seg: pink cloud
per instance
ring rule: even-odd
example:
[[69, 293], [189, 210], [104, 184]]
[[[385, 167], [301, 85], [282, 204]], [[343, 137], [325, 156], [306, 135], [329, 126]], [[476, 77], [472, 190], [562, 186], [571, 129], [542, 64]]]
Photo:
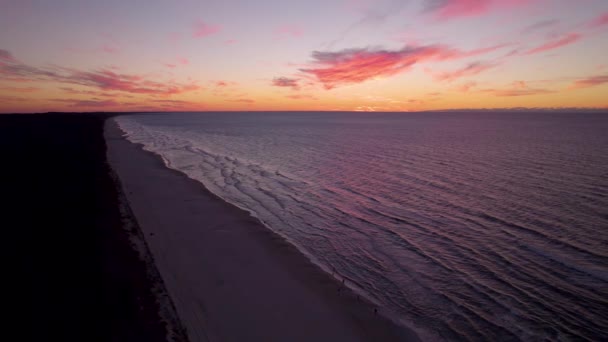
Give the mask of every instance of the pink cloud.
[[300, 69], [301, 72], [313, 75], [322, 83], [326, 89], [331, 89], [337, 86], [364, 82], [375, 78], [392, 76], [407, 70], [417, 63], [432, 60], [442, 60], [463, 57], [463, 53], [443, 46], [419, 46], [417, 47], [405, 47], [399, 50], [348, 49], [337, 52], [313, 52], [314, 63], [316, 67]]
[[183, 35], [177, 32], [172, 32], [168, 34], [168, 39], [170, 44], [174, 45], [178, 44], [181, 40]]
[[106, 44], [101, 47], [101, 50], [106, 53], [111, 54], [118, 53], [120, 50], [120, 48], [114, 45]]
[[18, 62], [16, 60], [9, 51], [1, 49], [0, 50], [0, 62], [1, 64], [0, 65], [4, 65], [6, 63], [14, 63]]
[[183, 57], [178, 57], [176, 60], [176, 61], [168, 63], [164, 63], [165, 66], [169, 68], [175, 68], [181, 65], [183, 65], [181, 66], [187, 65], [190, 63], [188, 59]]
[[217, 33], [221, 31], [221, 27], [217, 25], [210, 25], [203, 22], [199, 20], [194, 26], [193, 37], [196, 38], [201, 38], [209, 36]]
[[[304, 73], [314, 76], [323, 84], [326, 89], [331, 89], [337, 86], [363, 82], [374, 78], [391, 76], [409, 70], [414, 64], [431, 61], [441, 61], [472, 57], [492, 52], [510, 45], [511, 44], [500, 44], [496, 45], [467, 51], [455, 49], [441, 45], [415, 46], [407, 46], [397, 50], [368, 49], [370, 48], [347, 49], [336, 52], [322, 52], [316, 51], [312, 53], [313, 59], [312, 66], [298, 69]], [[454, 79], [460, 76], [475, 74], [494, 66], [487, 63], [476, 62], [459, 72], [452, 75], [446, 74], [439, 77], [443, 79]]]
[[468, 92], [473, 88], [477, 86], [477, 83], [473, 81], [471, 81], [456, 87], [455, 90], [462, 92]]
[[67, 103], [69, 107], [81, 107], [90, 108], [95, 107], [100, 108], [124, 106], [124, 104], [117, 102], [113, 100], [102, 100], [96, 99], [86, 100], [64, 99], [53, 99], [52, 101], [56, 102], [60, 102]]
[[255, 100], [251, 99], [243, 98], [239, 99], [234, 99], [229, 101], [236, 102], [251, 104], [255, 103]]
[[297, 100], [309, 99], [310, 100], [317, 100], [317, 98], [311, 95], [305, 94], [294, 94], [292, 95], [287, 95], [286, 97], [290, 99]]
[[572, 44], [578, 41], [582, 38], [582, 35], [577, 33], [570, 33], [556, 40], [550, 41], [528, 51], [524, 53], [528, 55], [533, 54], [540, 53], [552, 50], [568, 45]]
[[107, 70], [102, 69], [93, 72], [79, 71], [75, 71], [64, 79], [68, 81], [87, 86], [97, 87], [102, 90], [111, 90], [132, 93], [158, 95], [173, 95], [200, 89], [196, 84], [187, 84], [185, 85], [168, 82], [160, 82], [147, 80], [142, 76], [136, 75], [120, 74]]
[[79, 90], [68, 87], [60, 87], [59, 89], [66, 93], [74, 95], [86, 95], [95, 96], [110, 97], [114, 97], [115, 95], [116, 94], [102, 92], [98, 91], [88, 90]]
[[467, 52], [462, 52], [460, 53], [460, 57], [471, 57], [493, 52], [500, 49], [511, 46], [513, 44], [508, 44], [504, 43], [506, 44], [499, 44], [487, 47], [475, 49]]
[[440, 81], [446, 81], [450, 82], [459, 78], [475, 75], [487, 70], [493, 68], [497, 66], [497, 64], [493, 63], [477, 62], [473, 62], [462, 68], [451, 72], [444, 72], [436, 75], [435, 78]]
[[485, 89], [481, 92], [487, 92], [500, 97], [512, 97], [521, 96], [540, 95], [554, 93], [555, 91], [547, 89], [529, 87], [529, 85], [524, 81], [515, 81], [508, 87], [501, 89]]
[[605, 12], [591, 22], [589, 26], [593, 28], [597, 28], [601, 27], [608, 26], [608, 12]]
[[494, 10], [506, 10], [527, 5], [533, 2], [535, 0], [431, 0], [426, 10], [432, 12], [437, 19], [446, 20], [463, 17], [479, 16]]
[[277, 77], [279, 78], [275, 78], [271, 81], [273, 86], [282, 87], [292, 88], [294, 90], [298, 90], [299, 88], [298, 80], [296, 79], [289, 78], [285, 77]]
[[239, 41], [235, 39], [228, 39], [230, 40], [226, 40], [225, 39], [224, 44], [228, 45], [232, 45], [237, 43]]
[[293, 37], [301, 37], [303, 34], [303, 30], [297, 26], [289, 25], [285, 25], [275, 29], [275, 33], [278, 37], [279, 38], [285, 38], [290, 36]]
[[584, 88], [596, 86], [601, 85], [608, 83], [608, 74], [606, 75], [602, 75], [594, 76], [578, 80], [578, 81], [574, 82], [570, 88]]

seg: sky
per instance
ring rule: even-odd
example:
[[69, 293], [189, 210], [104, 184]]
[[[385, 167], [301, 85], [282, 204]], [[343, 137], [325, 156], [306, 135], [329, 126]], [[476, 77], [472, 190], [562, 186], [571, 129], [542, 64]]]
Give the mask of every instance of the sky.
[[608, 0], [314, 0], [298, 1], [272, 0], [103, 0], [0, 0], [0, 112], [95, 111], [255, 111], [273, 110], [410, 111], [476, 108], [505, 108], [608, 107]]

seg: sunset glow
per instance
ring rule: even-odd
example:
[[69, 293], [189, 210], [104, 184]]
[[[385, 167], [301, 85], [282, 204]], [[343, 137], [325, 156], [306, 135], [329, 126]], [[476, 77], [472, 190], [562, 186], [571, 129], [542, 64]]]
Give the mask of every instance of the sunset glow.
[[143, 1], [1, 0], [0, 5], [0, 112], [92, 111], [325, 110], [407, 111], [470, 108], [549, 107], [608, 107], [608, 2], [604, 0], [401, 0], [265, 1], [227, 0], [222, 1], [166, 0]]

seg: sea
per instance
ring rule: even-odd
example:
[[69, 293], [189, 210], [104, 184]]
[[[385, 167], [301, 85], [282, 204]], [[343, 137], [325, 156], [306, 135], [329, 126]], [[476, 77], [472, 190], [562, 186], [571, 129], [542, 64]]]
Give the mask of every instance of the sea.
[[608, 341], [608, 114], [539, 112], [472, 112], [430, 113], [285, 112], [155, 113], [121, 116], [115, 119], [129, 140], [162, 157], [167, 167], [183, 172], [226, 201], [245, 210], [300, 249], [308, 258], [380, 307], [381, 312], [419, 332], [424, 339], [455, 341]]

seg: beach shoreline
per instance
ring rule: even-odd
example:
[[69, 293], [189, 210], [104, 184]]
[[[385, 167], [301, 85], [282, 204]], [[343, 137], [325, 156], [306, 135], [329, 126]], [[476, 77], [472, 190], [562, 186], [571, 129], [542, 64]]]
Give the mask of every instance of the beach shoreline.
[[231, 205], [179, 171], [169, 169], [160, 157], [127, 140], [114, 120], [108, 119], [105, 126], [108, 160], [121, 181], [125, 195], [142, 230], [182, 322], [188, 332], [191, 341], [238, 340], [243, 338], [258, 340], [400, 340], [415, 341], [419, 339], [416, 333], [393, 322], [379, 313], [378, 308], [323, 270], [294, 246], [244, 210]]

